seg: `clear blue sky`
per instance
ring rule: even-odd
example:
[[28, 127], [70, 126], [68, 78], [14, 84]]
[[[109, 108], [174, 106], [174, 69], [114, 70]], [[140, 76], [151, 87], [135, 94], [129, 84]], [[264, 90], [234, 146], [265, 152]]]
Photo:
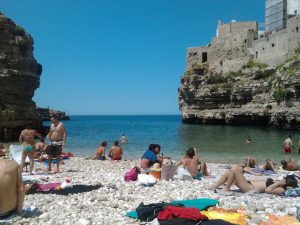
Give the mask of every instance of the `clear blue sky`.
[[207, 45], [215, 35], [218, 19], [228, 23], [233, 19], [239, 21], [253, 21], [264, 22], [264, 0], [88, 0], [0, 0], [0, 11], [26, 30], [34, 39], [34, 56], [43, 67], [40, 88], [36, 90], [34, 100], [38, 106], [63, 110], [72, 115], [96, 115], [179, 114], [177, 96], [177, 89], [180, 84], [180, 77], [184, 72], [186, 64], [186, 48], [194, 46]]

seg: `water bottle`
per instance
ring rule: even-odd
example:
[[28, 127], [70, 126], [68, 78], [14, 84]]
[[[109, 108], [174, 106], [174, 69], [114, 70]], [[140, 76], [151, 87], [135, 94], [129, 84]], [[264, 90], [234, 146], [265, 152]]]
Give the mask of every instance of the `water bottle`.
[[300, 203], [299, 201], [296, 205], [297, 210], [296, 213], [296, 217], [298, 220], [299, 222], [300, 220]]

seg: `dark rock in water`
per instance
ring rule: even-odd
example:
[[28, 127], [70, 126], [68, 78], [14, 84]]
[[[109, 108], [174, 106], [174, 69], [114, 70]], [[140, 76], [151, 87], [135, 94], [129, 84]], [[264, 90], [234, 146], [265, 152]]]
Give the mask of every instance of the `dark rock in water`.
[[33, 40], [31, 36], [24, 31], [24, 29], [17, 25], [11, 20], [0, 13], [0, 141], [17, 141], [20, 133], [26, 124], [30, 124], [32, 128], [41, 129], [41, 124], [38, 120], [37, 115], [35, 110], [36, 106], [32, 99], [34, 92], [40, 85], [40, 76], [42, 72], [42, 67], [35, 59], [33, 55]]
[[60, 120], [69, 120], [70, 118], [70, 117], [66, 115], [66, 113], [62, 111], [54, 110], [47, 108], [41, 108], [37, 107], [36, 110], [39, 120], [44, 121], [50, 121], [51, 116], [55, 116], [56, 117]]

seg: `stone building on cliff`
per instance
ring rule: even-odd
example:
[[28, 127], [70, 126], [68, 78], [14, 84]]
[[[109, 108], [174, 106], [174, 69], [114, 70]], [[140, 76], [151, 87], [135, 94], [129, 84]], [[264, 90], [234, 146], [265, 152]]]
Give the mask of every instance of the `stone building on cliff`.
[[[253, 21], [247, 22], [234, 22], [226, 23], [218, 22], [216, 37], [207, 46], [193, 47], [187, 49], [187, 66], [181, 81], [181, 85], [179, 89], [179, 107], [182, 112], [184, 122], [197, 123], [240, 124], [251, 124], [300, 129], [300, 60], [299, 56], [300, 50], [300, 17], [299, 12], [300, 0], [266, 0], [266, 23], [268, 31], [259, 31], [257, 22]], [[278, 9], [274, 11], [272, 7]], [[276, 21], [271, 20], [276, 17]]]
[[35, 59], [33, 55], [33, 40], [31, 36], [24, 31], [24, 29], [17, 25], [11, 20], [0, 13], [0, 141], [16, 141], [20, 132], [26, 124], [30, 124], [34, 128], [38, 128], [40, 124], [37, 119], [37, 115], [35, 110], [36, 106], [32, 99], [35, 90], [39, 87], [40, 81], [40, 76], [42, 72], [42, 67]]

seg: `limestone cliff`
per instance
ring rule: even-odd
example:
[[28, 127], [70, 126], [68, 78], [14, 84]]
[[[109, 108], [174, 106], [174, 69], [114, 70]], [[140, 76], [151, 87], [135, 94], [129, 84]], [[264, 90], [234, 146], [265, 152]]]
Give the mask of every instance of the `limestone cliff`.
[[31, 124], [35, 129], [38, 125], [37, 116], [35, 110], [36, 106], [32, 99], [35, 90], [39, 87], [40, 77], [42, 70], [42, 66], [38, 64], [33, 55], [33, 40], [31, 36], [24, 31], [24, 29], [17, 25], [11, 20], [0, 13], [0, 141], [16, 140], [21, 129], [23, 129], [25, 124]]
[[209, 68], [208, 63], [194, 64], [186, 70], [181, 80], [181, 85], [179, 89], [179, 106], [182, 113], [183, 121], [187, 123], [233, 124], [240, 125], [259, 125], [285, 128], [300, 129], [300, 59], [298, 50], [295, 55], [284, 63], [276, 67], [269, 67], [265, 64], [250, 61], [239, 70], [227, 73], [217, 72]]

